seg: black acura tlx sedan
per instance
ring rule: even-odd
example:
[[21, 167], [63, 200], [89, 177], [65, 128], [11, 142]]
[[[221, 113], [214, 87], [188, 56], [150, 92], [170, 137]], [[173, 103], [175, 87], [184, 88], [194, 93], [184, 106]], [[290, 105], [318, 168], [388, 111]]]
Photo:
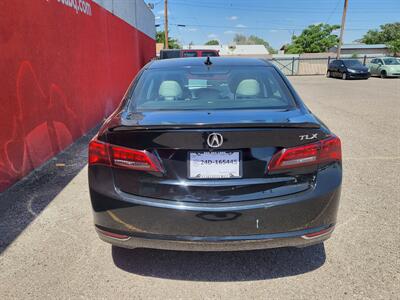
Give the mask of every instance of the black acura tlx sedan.
[[341, 142], [304, 104], [287, 79], [276, 67], [264, 60], [245, 58], [222, 58], [214, 57], [161, 60], [151, 62], [143, 68], [132, 82], [119, 107], [105, 122], [89, 146], [89, 186], [96, 230], [102, 240], [121, 247], [132, 248], [137, 247], [182, 250], [222, 251], [259, 249], [291, 246], [302, 247], [321, 242], [330, 237], [335, 225], [342, 181]]

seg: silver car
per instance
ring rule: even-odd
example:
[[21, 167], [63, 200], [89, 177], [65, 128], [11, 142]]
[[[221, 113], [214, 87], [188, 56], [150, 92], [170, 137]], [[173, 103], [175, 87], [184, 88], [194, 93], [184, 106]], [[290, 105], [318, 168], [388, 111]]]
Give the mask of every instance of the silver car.
[[371, 74], [371, 76], [380, 76], [381, 78], [392, 77], [400, 77], [400, 60], [394, 57], [381, 57], [383, 58], [378, 58], [372, 59], [370, 63], [367, 65]]

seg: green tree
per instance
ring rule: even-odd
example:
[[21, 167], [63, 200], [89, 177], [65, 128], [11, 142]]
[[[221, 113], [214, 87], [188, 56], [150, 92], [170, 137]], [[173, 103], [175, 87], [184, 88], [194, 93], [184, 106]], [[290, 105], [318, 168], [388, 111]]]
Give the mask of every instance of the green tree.
[[375, 30], [377, 29], [370, 30], [359, 40], [357, 41], [367, 44], [387, 44], [393, 41], [400, 39], [400, 22], [397, 22], [393, 23], [388, 23], [380, 26], [380, 30]]
[[[179, 43], [177, 39], [174, 39], [169, 36], [168, 39], [168, 44], [170, 49], [181, 49], [181, 45]], [[156, 41], [157, 43], [161, 43], [165, 44], [165, 32], [163, 31], [157, 31], [156, 36]]]
[[387, 43], [388, 46], [390, 51], [396, 56], [400, 55], [400, 39], [395, 39], [397, 40], [393, 40]]
[[209, 40], [209, 41], [204, 44], [206, 45], [219, 45], [219, 41], [214, 39], [213, 40]]
[[287, 45], [286, 53], [294, 54], [309, 53], [313, 53], [326, 52], [330, 48], [338, 44], [338, 39], [337, 35], [331, 33], [341, 27], [338, 25], [331, 25], [323, 23], [319, 24], [311, 25], [306, 28], [302, 32], [299, 36], [293, 36], [291, 44]]
[[394, 23], [388, 23], [380, 26], [380, 30], [373, 29], [368, 31], [359, 41], [368, 44], [386, 44], [392, 53], [395, 55], [400, 53], [400, 22], [396, 22]]
[[233, 42], [238, 45], [264, 45], [268, 51], [268, 52], [272, 54], [277, 53], [277, 52], [268, 42], [263, 39], [259, 37], [254, 35], [246, 36], [242, 34], [236, 34], [233, 39]]
[[235, 34], [234, 39], [233, 37], [233, 42], [236, 44], [240, 45], [244, 45], [248, 44], [247, 38], [248, 37], [242, 34]]
[[355, 41], [358, 42], [359, 42], [367, 44], [380, 44], [384, 43], [383, 38], [380, 34], [378, 30], [370, 30], [360, 39]]

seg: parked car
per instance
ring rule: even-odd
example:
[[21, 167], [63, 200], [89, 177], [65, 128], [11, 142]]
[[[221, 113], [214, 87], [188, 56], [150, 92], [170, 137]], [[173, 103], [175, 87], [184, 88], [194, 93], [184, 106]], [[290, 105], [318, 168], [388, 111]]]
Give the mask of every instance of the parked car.
[[371, 75], [369, 72], [367, 67], [363, 65], [360, 61], [356, 59], [352, 59], [346, 60], [338, 59], [340, 60], [334, 60], [329, 64], [327, 72], [327, 77], [331, 77], [342, 78], [343, 80], [357, 78], [362, 79], [368, 79]]
[[301, 247], [323, 242], [330, 236], [335, 226], [342, 180], [341, 141], [305, 105], [285, 76], [271, 63], [257, 58], [199, 58], [156, 60], [146, 65], [129, 87], [119, 107], [105, 122], [89, 146], [89, 186], [95, 226], [101, 239], [117, 246], [131, 248], [139, 247], [182, 250], [244, 250], [291, 246]]
[[212, 57], [219, 56], [219, 52], [215, 50], [211, 50], [191, 49], [183, 49], [185, 50], [177, 49], [162, 49], [164, 50], [160, 50], [160, 59], [165, 59], [185, 57], [208, 57], [206, 56]]
[[392, 57], [381, 57], [383, 58], [378, 58], [372, 59], [370, 63], [367, 65], [372, 76], [380, 76], [381, 78], [392, 77], [400, 77], [400, 60], [396, 58]]

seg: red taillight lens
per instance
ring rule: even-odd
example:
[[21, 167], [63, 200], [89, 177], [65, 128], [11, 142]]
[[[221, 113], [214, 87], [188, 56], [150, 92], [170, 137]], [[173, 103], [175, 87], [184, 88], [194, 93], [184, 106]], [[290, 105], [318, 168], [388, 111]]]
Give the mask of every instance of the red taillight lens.
[[151, 153], [147, 151], [136, 150], [104, 143], [97, 140], [92, 140], [89, 145], [89, 165], [102, 165], [113, 166], [122, 168], [126, 168], [135, 170], [152, 171], [159, 172], [162, 170], [158, 159]]
[[89, 165], [105, 165], [110, 166], [111, 164], [109, 156], [108, 145], [108, 144], [101, 142], [97, 140], [92, 140], [89, 144]]
[[143, 151], [130, 149], [122, 147], [116, 146], [111, 145], [110, 150], [110, 155], [112, 158], [113, 165], [120, 167], [132, 169], [136, 170], [151, 171], [161, 172], [161, 167], [158, 160], [154, 155], [147, 151]]
[[335, 137], [321, 141], [322, 146], [321, 147], [320, 155], [319, 160], [322, 162], [337, 161], [341, 161], [342, 157], [341, 152], [341, 142], [339, 138], [338, 137]]
[[312, 144], [291, 148], [283, 149], [273, 156], [268, 166], [268, 171], [273, 171], [290, 169], [300, 167], [313, 165], [335, 161], [341, 161], [341, 143], [339, 137], [332, 137]]

